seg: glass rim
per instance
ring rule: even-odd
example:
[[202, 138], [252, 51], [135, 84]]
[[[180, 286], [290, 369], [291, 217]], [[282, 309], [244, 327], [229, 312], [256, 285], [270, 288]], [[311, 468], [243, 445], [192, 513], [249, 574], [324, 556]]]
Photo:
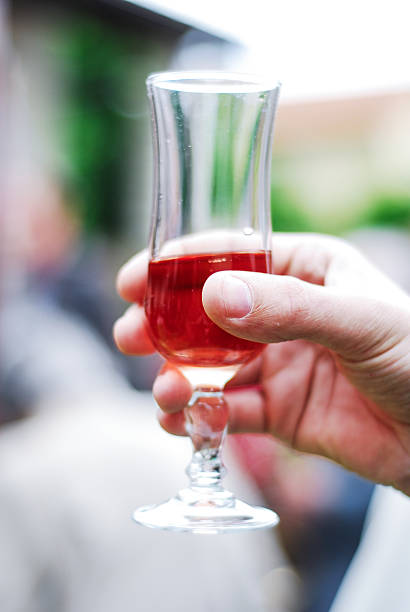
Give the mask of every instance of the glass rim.
[[153, 87], [167, 90], [194, 93], [255, 93], [279, 90], [282, 82], [268, 76], [246, 73], [218, 70], [184, 70], [182, 71], [164, 71], [152, 73], [147, 77], [146, 82], [148, 89]]

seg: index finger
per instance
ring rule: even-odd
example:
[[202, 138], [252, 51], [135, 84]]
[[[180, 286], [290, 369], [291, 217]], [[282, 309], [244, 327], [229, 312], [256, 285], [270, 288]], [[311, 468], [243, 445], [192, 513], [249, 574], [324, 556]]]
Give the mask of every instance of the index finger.
[[[329, 236], [324, 236], [312, 234], [274, 233], [273, 238], [274, 272], [278, 274], [290, 274], [306, 281], [318, 284], [323, 284], [331, 261], [339, 254], [346, 254], [346, 247], [342, 241]], [[148, 251], [144, 250], [130, 259], [120, 270], [117, 277], [117, 288], [119, 295], [128, 301], [142, 303], [144, 296], [146, 284], [148, 259]], [[197, 252], [213, 250], [225, 250], [238, 247], [235, 242], [236, 235], [232, 232], [206, 232], [188, 236], [181, 239], [169, 241], [170, 251], [182, 254], [186, 252]]]
[[117, 275], [116, 285], [118, 293], [124, 300], [141, 304], [143, 303], [146, 288], [148, 261], [148, 252], [145, 248], [145, 250], [135, 255], [121, 267]]
[[[333, 268], [337, 268], [340, 277], [340, 269], [350, 268], [345, 272], [351, 276], [353, 271], [357, 268], [357, 252], [345, 242], [335, 237], [315, 234], [281, 233], [274, 233], [273, 238], [273, 250], [274, 272], [278, 274], [289, 274], [308, 282], [321, 285], [334, 283], [332, 272]], [[117, 289], [120, 296], [128, 301], [142, 304], [145, 292], [147, 275], [148, 251], [144, 250], [130, 259], [120, 270], [117, 277]], [[172, 252], [184, 253], [233, 249], [238, 246], [234, 240], [238, 238], [234, 232], [205, 232], [170, 241], [168, 244]], [[355, 257], [351, 266], [347, 266], [354, 252]], [[343, 260], [343, 265], [338, 265], [338, 260]]]

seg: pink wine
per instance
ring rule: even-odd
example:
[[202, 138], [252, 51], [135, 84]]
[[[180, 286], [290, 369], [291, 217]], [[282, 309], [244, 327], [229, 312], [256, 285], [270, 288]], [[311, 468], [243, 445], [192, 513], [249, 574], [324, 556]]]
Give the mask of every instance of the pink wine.
[[225, 270], [240, 270], [260, 272], [271, 272], [271, 252], [257, 251], [255, 252], [226, 252], [214, 254], [199, 254], [160, 258], [150, 261], [145, 306], [153, 343], [162, 356], [174, 363], [200, 367], [212, 367], [236, 365], [247, 362], [262, 350], [263, 345], [234, 337], [216, 326], [207, 316], [202, 305], [202, 288], [207, 278], [215, 272]]

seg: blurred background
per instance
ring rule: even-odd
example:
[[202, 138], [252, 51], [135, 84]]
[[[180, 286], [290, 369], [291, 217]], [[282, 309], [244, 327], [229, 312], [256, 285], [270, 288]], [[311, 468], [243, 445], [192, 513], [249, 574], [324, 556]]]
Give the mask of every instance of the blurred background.
[[227, 450], [233, 479], [242, 484], [247, 495], [271, 505], [283, 515], [278, 533], [216, 538], [147, 533], [129, 523], [132, 507], [173, 494], [190, 453], [184, 442], [171, 440], [155, 426], [155, 408], [149, 392], [160, 359], [125, 357], [115, 350], [111, 334], [112, 324], [126, 306], [115, 295], [115, 273], [122, 263], [147, 243], [151, 203], [151, 134], [144, 79], [150, 72], [168, 69], [221, 69], [265, 73], [282, 80], [282, 92], [276, 122], [271, 191], [273, 230], [324, 232], [348, 237], [403, 287], [410, 289], [410, 95], [409, 44], [404, 2], [379, 3], [348, 1], [336, 7], [319, 0], [305, 6], [295, 1], [216, 2], [97, 0], [46, 1], [0, 1], [0, 364], [0, 550], [0, 609], [4, 612], [110, 612], [114, 610], [273, 610], [277, 612], [327, 612], [359, 544], [373, 485], [322, 460], [295, 455], [264, 436], [236, 436]]

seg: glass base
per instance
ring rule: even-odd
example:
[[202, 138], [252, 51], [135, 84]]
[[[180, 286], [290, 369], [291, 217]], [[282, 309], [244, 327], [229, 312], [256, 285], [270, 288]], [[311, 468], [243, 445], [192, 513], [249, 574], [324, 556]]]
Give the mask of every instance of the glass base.
[[174, 531], [181, 531], [199, 534], [215, 534], [246, 530], [252, 530], [277, 526], [279, 519], [278, 515], [270, 509], [256, 506], [252, 506], [234, 498], [226, 505], [220, 505], [209, 500], [189, 504], [178, 496], [161, 504], [141, 507], [134, 512], [133, 518], [138, 524], [152, 528]]

